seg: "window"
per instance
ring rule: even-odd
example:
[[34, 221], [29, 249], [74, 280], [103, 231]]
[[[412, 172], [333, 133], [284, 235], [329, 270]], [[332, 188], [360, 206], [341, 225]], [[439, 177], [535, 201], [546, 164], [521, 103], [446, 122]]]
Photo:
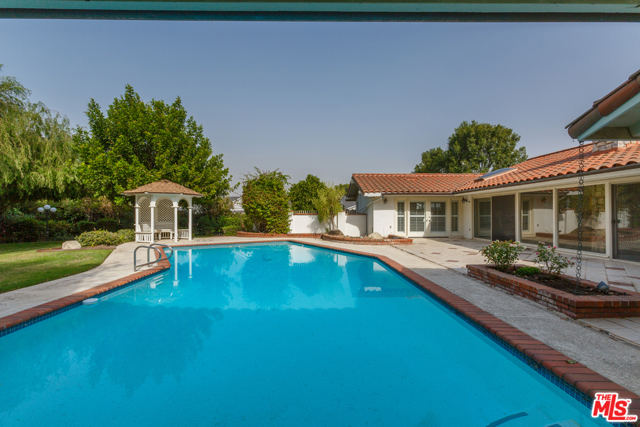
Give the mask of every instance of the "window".
[[525, 232], [529, 232], [530, 230], [530, 220], [531, 200], [529, 199], [523, 199], [522, 202], [522, 216], [521, 220], [522, 226], [522, 231]]
[[459, 230], [459, 215], [458, 211], [459, 207], [459, 202], [455, 201], [451, 201], [451, 232], [458, 232]]
[[398, 202], [397, 205], [397, 232], [401, 232], [404, 233], [405, 231], [405, 203], [403, 202]]
[[425, 202], [410, 202], [410, 232], [425, 232]]
[[431, 232], [446, 232], [446, 202], [431, 202]]

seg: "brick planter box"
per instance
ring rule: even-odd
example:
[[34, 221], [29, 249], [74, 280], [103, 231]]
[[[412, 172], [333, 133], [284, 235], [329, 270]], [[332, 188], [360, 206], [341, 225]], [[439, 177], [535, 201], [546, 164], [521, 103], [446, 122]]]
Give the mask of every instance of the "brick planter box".
[[[509, 274], [498, 271], [486, 265], [467, 265], [468, 275], [491, 285], [499, 287], [546, 306], [551, 309], [561, 312], [575, 319], [587, 318], [635, 317], [640, 316], [640, 293], [627, 291], [611, 286], [611, 289], [628, 293], [623, 296], [583, 296], [575, 295], [546, 286]], [[594, 287], [598, 284], [594, 282], [583, 280], [583, 284]], [[571, 277], [565, 276], [565, 278], [572, 279]]]
[[325, 234], [321, 235], [323, 240], [331, 241], [354, 244], [363, 245], [408, 245], [412, 244], [413, 239], [404, 238], [396, 236], [389, 236], [389, 238], [372, 240], [373, 239], [366, 239], [357, 237], [341, 236], [336, 236]]
[[267, 233], [262, 233], [241, 231], [237, 231], [237, 237], [262, 238], [321, 238], [322, 234], [320, 233], [291, 233], [287, 234]]

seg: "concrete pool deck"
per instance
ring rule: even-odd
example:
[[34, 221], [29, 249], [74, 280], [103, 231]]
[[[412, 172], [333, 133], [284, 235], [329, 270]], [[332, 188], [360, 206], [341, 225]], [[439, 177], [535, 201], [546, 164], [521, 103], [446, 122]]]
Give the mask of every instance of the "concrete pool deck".
[[[558, 314], [528, 300], [507, 294], [432, 261], [401, 250], [393, 246], [366, 246], [298, 238], [297, 241], [385, 256], [520, 330], [637, 394], [640, 394], [640, 348], [593, 328]], [[133, 274], [132, 255], [137, 243], [129, 243], [118, 247], [101, 266], [91, 271], [0, 295], [0, 317], [4, 316], [83, 290]], [[252, 241], [256, 239], [230, 237], [201, 238], [177, 244], [220, 243], [238, 243]]]

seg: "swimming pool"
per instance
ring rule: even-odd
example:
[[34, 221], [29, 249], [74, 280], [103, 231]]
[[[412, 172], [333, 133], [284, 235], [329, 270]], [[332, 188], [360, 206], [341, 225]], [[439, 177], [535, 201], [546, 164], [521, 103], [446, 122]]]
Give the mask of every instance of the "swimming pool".
[[0, 426], [101, 426], [299, 426], [306, 425], [365, 426], [545, 426], [564, 427], [609, 425], [601, 419], [592, 419], [587, 408], [396, 273], [371, 258], [290, 243], [269, 243], [176, 249], [172, 269], [100, 298], [99, 304], [75, 308], [0, 338]]

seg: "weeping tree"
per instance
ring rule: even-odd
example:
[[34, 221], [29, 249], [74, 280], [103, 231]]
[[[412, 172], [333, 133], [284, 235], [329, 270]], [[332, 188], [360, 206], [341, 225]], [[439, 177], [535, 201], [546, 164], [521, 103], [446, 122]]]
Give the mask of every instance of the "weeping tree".
[[316, 198], [313, 201], [313, 206], [317, 212], [319, 224], [323, 224], [329, 221], [330, 225], [329, 230], [334, 230], [337, 225], [335, 223], [335, 219], [339, 212], [343, 210], [341, 200], [343, 193], [340, 188], [337, 188], [332, 185], [325, 185], [325, 187], [318, 190]]
[[25, 88], [13, 77], [1, 77], [0, 85], [0, 214], [13, 204], [30, 200], [46, 198], [54, 199], [72, 195], [79, 190], [79, 183], [76, 174], [76, 163], [69, 123], [67, 119], [59, 114], [50, 110], [43, 103], [31, 103], [28, 99], [29, 91]]

